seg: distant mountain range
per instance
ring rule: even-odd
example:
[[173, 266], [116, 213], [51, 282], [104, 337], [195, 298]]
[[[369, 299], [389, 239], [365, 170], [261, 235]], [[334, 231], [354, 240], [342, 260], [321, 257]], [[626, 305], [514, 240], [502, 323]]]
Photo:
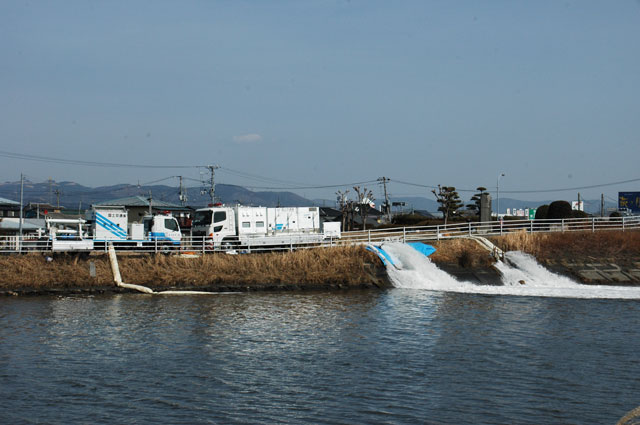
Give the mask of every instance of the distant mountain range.
[[[26, 181], [24, 185], [24, 203], [47, 203], [53, 205], [59, 205], [71, 209], [87, 208], [94, 203], [115, 199], [139, 195], [148, 197], [151, 192], [151, 198], [180, 204], [178, 187], [159, 185], [143, 186], [124, 184], [91, 188], [74, 182], [53, 182], [35, 183]], [[217, 184], [216, 189], [216, 198], [222, 203], [267, 206], [317, 206], [336, 207], [335, 200], [318, 199], [310, 200], [290, 192], [252, 191], [237, 185]], [[422, 197], [398, 197], [390, 200], [394, 202], [404, 202], [406, 206], [393, 208], [394, 211], [426, 210], [435, 213], [439, 206], [434, 199]], [[500, 197], [500, 209], [502, 213], [507, 209], [535, 208], [553, 201], [526, 201]], [[201, 194], [201, 188], [186, 188], [187, 206], [202, 207], [210, 203], [209, 194]], [[15, 182], [0, 183], [0, 197], [16, 201], [20, 200], [20, 182]], [[600, 213], [600, 200], [585, 200], [585, 211], [592, 213]], [[605, 208], [615, 208], [616, 204], [612, 202], [605, 202]], [[381, 200], [376, 200], [377, 207], [381, 204]], [[493, 199], [494, 210], [497, 201]]]
[[[70, 209], [86, 208], [95, 203], [121, 198], [140, 195], [163, 201], [180, 204], [179, 188], [163, 185], [141, 186], [124, 184], [91, 188], [72, 182], [39, 183], [24, 182], [24, 203], [47, 203], [55, 206], [59, 205]], [[223, 203], [236, 204], [270, 206], [301, 206], [310, 205], [311, 201], [291, 192], [254, 192], [239, 186], [219, 184], [215, 188], [216, 199]], [[205, 206], [210, 203], [209, 193], [201, 194], [201, 188], [185, 188], [187, 196], [187, 205], [197, 207]], [[15, 182], [0, 183], [0, 197], [16, 201], [20, 199], [20, 182]]]

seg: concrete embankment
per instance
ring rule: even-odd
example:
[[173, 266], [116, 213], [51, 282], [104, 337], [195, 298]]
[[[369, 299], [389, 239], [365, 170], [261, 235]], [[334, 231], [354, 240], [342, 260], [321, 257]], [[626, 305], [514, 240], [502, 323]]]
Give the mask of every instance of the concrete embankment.
[[[567, 276], [578, 282], [586, 284], [640, 286], [640, 231], [609, 231], [605, 232], [543, 233], [529, 234], [525, 232], [512, 232], [499, 237], [488, 238], [503, 251], [521, 251], [532, 255], [540, 263], [553, 272]], [[438, 266], [461, 280], [484, 284], [499, 284], [500, 280], [499, 272], [492, 268], [493, 261], [488, 252], [470, 239], [453, 239], [433, 243], [439, 249], [431, 258]]]
[[587, 232], [536, 234], [515, 233], [496, 239], [495, 243], [504, 250], [518, 250], [529, 253], [547, 268], [557, 273], [567, 275], [577, 281], [586, 284], [613, 285], [624, 285], [635, 286], [640, 285], [640, 231], [615, 231]]
[[[238, 255], [215, 254], [201, 255], [149, 255], [118, 253], [119, 272], [125, 282], [144, 286], [157, 291], [171, 289], [213, 291], [306, 290], [384, 287], [389, 285], [384, 268], [375, 255], [361, 247], [342, 247], [325, 249], [303, 250], [294, 252]], [[23, 294], [130, 292], [125, 289], [116, 287], [108, 256], [103, 253], [95, 253], [88, 256], [28, 254], [24, 255], [9, 255], [0, 257], [0, 294], [10, 295]]]

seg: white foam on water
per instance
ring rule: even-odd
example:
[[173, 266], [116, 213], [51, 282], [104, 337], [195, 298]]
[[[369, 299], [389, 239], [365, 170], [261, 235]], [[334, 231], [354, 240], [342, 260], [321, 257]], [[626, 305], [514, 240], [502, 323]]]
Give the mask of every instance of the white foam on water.
[[389, 265], [386, 269], [392, 284], [397, 288], [480, 294], [574, 298], [597, 299], [640, 299], [640, 287], [585, 285], [577, 283], [566, 277], [551, 272], [539, 264], [532, 256], [519, 252], [509, 252], [505, 254], [505, 262], [499, 262], [495, 265], [502, 274], [503, 286], [481, 285], [457, 280], [452, 276], [440, 269], [428, 258], [406, 244], [398, 243], [384, 243], [383, 248], [394, 261], [395, 266]]

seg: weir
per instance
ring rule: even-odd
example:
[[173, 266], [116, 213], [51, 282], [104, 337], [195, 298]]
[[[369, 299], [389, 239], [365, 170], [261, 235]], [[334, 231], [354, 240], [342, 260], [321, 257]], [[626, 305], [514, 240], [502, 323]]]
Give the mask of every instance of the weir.
[[406, 289], [418, 289], [436, 291], [493, 295], [529, 296], [595, 299], [640, 299], [640, 288], [615, 286], [585, 285], [577, 283], [566, 277], [555, 274], [544, 268], [530, 255], [517, 251], [503, 253], [504, 261], [496, 262], [495, 267], [500, 271], [503, 285], [480, 285], [468, 282], [460, 281], [439, 268], [427, 257], [406, 244], [398, 243], [384, 243], [384, 250], [393, 262], [394, 267], [386, 266], [387, 273], [394, 287]]

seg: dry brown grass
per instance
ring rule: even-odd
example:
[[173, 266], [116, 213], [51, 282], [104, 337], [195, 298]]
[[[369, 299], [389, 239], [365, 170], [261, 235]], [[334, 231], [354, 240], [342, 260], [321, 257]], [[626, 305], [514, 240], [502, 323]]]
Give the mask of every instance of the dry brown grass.
[[494, 244], [504, 251], [522, 251], [537, 256], [539, 255], [547, 239], [551, 235], [539, 233], [530, 234], [523, 230], [522, 231], [512, 232], [500, 237], [491, 238]]
[[447, 239], [431, 244], [436, 248], [436, 252], [430, 256], [431, 260], [435, 263], [454, 263], [466, 268], [479, 267], [485, 267], [491, 264], [491, 260], [487, 250], [479, 246], [477, 242], [469, 239]]
[[500, 237], [492, 238], [493, 242], [503, 250], [518, 250], [529, 253], [542, 260], [551, 260], [561, 258], [574, 258], [578, 259], [597, 258], [615, 258], [619, 257], [630, 258], [637, 257], [640, 261], [640, 232], [636, 231], [613, 231], [591, 232], [582, 232], [535, 234], [529, 234], [522, 232], [516, 232]]
[[88, 286], [101, 286], [113, 281], [109, 264], [105, 257], [101, 258], [94, 257], [90, 259], [96, 264], [96, 279], [91, 278], [89, 272], [89, 265], [87, 260], [82, 260], [77, 257], [64, 255], [56, 256], [53, 261], [47, 261], [47, 256], [39, 254], [0, 256], [0, 289], [10, 289], [18, 287], [25, 287], [38, 288], [49, 287], [53, 282], [58, 287], [70, 287], [79, 285]]
[[[334, 248], [303, 250], [293, 252], [238, 255], [212, 254], [194, 258], [186, 258], [178, 256], [154, 255], [137, 256], [119, 255], [118, 260], [122, 277], [125, 282], [156, 288], [177, 287], [252, 286], [258, 287], [281, 284], [318, 285], [325, 283], [356, 285], [371, 282], [371, 275], [367, 273], [365, 263], [378, 263], [376, 255], [360, 247], [338, 247]], [[55, 256], [53, 261], [49, 262], [41, 255], [32, 254], [28, 255], [0, 257], [0, 290], [12, 290], [20, 287], [39, 288], [106, 287], [114, 285], [108, 258], [104, 255], [92, 256], [87, 259], [63, 255]], [[89, 264], [92, 260], [96, 266], [96, 279], [89, 276]]]

